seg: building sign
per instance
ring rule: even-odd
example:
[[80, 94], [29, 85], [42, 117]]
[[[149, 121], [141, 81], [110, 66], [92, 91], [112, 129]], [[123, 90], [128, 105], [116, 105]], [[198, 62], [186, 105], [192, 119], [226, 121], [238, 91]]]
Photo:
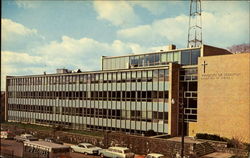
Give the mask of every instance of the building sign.
[[203, 69], [203, 73], [205, 73], [206, 67], [208, 64], [204, 61], [203, 65], [202, 63]]
[[240, 76], [241, 73], [233, 72], [217, 72], [217, 73], [201, 74], [201, 80], [230, 80]]
[[210, 73], [206, 73], [206, 69], [208, 65], [209, 64], [205, 62], [207, 61], [202, 61], [204, 62], [200, 65], [204, 68], [203, 69], [202, 73], [200, 77], [201, 77], [201, 80], [215, 80], [215, 79], [219, 80], [223, 80], [234, 79], [236, 77], [240, 76], [240, 73], [236, 72], [222, 72]]

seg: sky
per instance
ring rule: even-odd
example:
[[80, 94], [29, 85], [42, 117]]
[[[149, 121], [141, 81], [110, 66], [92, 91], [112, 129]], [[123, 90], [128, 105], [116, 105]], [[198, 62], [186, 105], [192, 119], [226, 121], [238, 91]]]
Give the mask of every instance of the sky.
[[[103, 0], [93, 1], [69, 0], [65, 1], [59, 0], [50, 1], [28, 0], [2, 0], [1, 35], [1, 90], [5, 90], [5, 77], [15, 75], [28, 75], [48, 73], [55, 73], [57, 68], [65, 68], [73, 70], [78, 69], [84, 71], [101, 70], [101, 56], [117, 56], [121, 55], [143, 53], [162, 50], [166, 50], [166, 46], [170, 44], [174, 44], [179, 48], [185, 48], [187, 45], [189, 13], [189, 9], [190, 1], [162, 1], [113, 1]], [[249, 37], [250, 1], [202, 1], [202, 36], [203, 44], [224, 48], [237, 44], [249, 43]]]

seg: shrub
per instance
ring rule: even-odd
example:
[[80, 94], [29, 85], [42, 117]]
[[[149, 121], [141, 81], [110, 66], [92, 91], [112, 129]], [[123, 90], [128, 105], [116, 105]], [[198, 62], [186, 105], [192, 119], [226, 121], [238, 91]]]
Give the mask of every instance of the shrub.
[[155, 136], [156, 134], [157, 133], [153, 130], [149, 130], [145, 132], [145, 136]]
[[245, 143], [247, 144], [244, 145], [246, 146], [246, 150], [250, 152], [250, 144]]
[[205, 133], [197, 133], [196, 136], [197, 139], [204, 139], [218, 141], [227, 141], [227, 138], [221, 137], [218, 135], [209, 134]]

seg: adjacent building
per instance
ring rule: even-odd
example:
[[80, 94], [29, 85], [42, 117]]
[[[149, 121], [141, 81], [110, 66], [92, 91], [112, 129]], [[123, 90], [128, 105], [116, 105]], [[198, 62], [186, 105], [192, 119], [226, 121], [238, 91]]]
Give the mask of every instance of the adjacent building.
[[224, 137], [234, 138], [244, 142], [250, 142], [250, 53], [244, 53], [240, 54], [235, 54], [231, 55], [217, 56], [203, 57], [199, 58], [198, 67], [198, 115], [197, 122], [192, 123], [190, 127], [190, 134], [195, 133], [206, 133], [217, 134]]
[[[206, 80], [201, 80], [201, 72], [211, 73], [214, 69], [215, 65], [209, 68], [210, 64], [204, 59], [215, 60], [216, 65], [223, 65], [223, 60], [216, 60], [223, 57], [218, 55], [232, 54], [226, 50], [206, 45], [195, 48], [177, 49], [172, 45], [169, 50], [157, 52], [111, 57], [102, 56], [102, 66], [101, 71], [83, 72], [79, 72], [74, 73], [64, 70], [58, 70], [56, 74], [49, 74], [25, 76], [7, 76], [6, 89], [6, 118], [8, 121], [23, 122], [46, 125], [62, 125], [68, 128], [77, 129], [107, 130], [141, 134], [149, 130], [153, 130], [159, 134], [164, 133], [174, 136], [180, 135], [181, 110], [180, 106], [184, 104], [185, 110], [185, 127], [187, 134], [196, 132], [199, 125], [199, 119], [203, 125], [206, 119], [206, 106], [210, 106], [214, 103], [204, 104], [212, 91], [206, 94], [207, 85]], [[211, 131], [203, 131], [215, 133], [211, 127]], [[212, 86], [216, 87], [215, 82]], [[201, 103], [202, 109], [199, 109]]]

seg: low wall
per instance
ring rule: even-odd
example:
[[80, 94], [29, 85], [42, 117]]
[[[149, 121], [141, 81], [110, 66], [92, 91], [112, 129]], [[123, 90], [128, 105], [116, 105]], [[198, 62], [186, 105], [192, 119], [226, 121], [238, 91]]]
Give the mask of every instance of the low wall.
[[[109, 146], [116, 146], [114, 145], [120, 146], [124, 146], [128, 147], [134, 152], [138, 154], [145, 154], [154, 152], [157, 153], [161, 153], [170, 158], [175, 157], [176, 153], [180, 153], [181, 146], [181, 142], [171, 141], [166, 139], [152, 138], [140, 136], [132, 135], [127, 135], [123, 133], [111, 132], [112, 133], [108, 133], [105, 137], [106, 141], [108, 142]], [[184, 155], [189, 155], [193, 154], [193, 144], [189, 143], [185, 143], [184, 148]]]
[[[12, 125], [1, 125], [9, 129], [15, 133], [15, 134], [19, 135], [25, 132], [30, 133], [39, 138], [43, 139], [47, 137], [57, 138], [58, 139], [66, 143], [75, 144], [82, 142], [87, 142], [103, 148], [106, 148], [110, 146], [120, 146], [129, 147], [134, 153], [139, 154], [145, 154], [153, 152], [160, 153], [164, 154], [167, 158], [170, 158], [175, 157], [176, 153], [180, 153], [181, 143], [179, 142], [167, 140], [168, 139], [152, 138], [147, 137], [132, 135], [128, 135], [123, 133], [113, 132], [104, 132], [106, 133], [103, 137], [99, 137], [79, 134], [71, 133], [60, 131], [53, 133], [53, 131], [29, 129], [24, 129], [16, 128]], [[185, 143], [184, 147], [185, 149], [183, 154], [188, 155], [192, 154], [193, 150], [193, 144], [191, 144]]]
[[[8, 129], [12, 131], [17, 135], [27, 132], [32, 134], [37, 137], [43, 139], [47, 137], [50, 137], [58, 139], [66, 143], [75, 144], [79, 143], [84, 142], [90, 143], [103, 148], [106, 148], [110, 146], [122, 146], [129, 147], [134, 153], [139, 154], [145, 154], [153, 152], [160, 153], [164, 154], [167, 158], [175, 157], [176, 153], [180, 153], [181, 145], [182, 143], [166, 139], [154, 138], [140, 136], [132, 135], [116, 132], [105, 132], [104, 137], [100, 137], [80, 134], [71, 133], [60, 131], [53, 132], [53, 131], [44, 130], [30, 129], [26, 129], [16, 128], [15, 126], [11, 125], [2, 124], [1, 126]], [[227, 143], [225, 142], [214, 141], [200, 140], [201, 141], [205, 141], [209, 143], [216, 151], [223, 152], [240, 155], [241, 156], [246, 157], [250, 154], [247, 150], [243, 150], [232, 148], [227, 148]], [[194, 150], [194, 143], [185, 143], [184, 148], [184, 155], [195, 155]]]
[[215, 150], [219, 152], [223, 152], [237, 155], [238, 156], [246, 157], [250, 156], [250, 155], [249, 151], [241, 149], [232, 148], [228, 148], [227, 146], [227, 142], [216, 141], [206, 140], [199, 140], [201, 141], [205, 141], [209, 143]]

